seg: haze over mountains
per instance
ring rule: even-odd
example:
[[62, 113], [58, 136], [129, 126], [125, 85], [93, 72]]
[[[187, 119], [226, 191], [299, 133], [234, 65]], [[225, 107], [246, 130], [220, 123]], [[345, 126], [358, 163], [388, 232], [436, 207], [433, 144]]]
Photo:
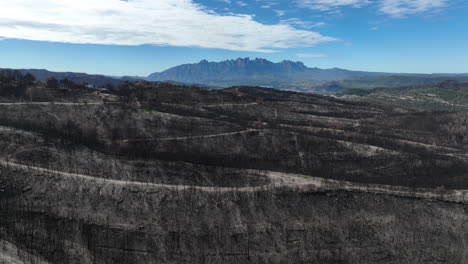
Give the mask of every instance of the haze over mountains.
[[[312, 68], [307, 67], [301, 62], [296, 62], [285, 60], [278, 63], [274, 63], [265, 59], [257, 58], [252, 60], [249, 58], [239, 59], [219, 62], [209, 62], [205, 60], [195, 64], [186, 64], [174, 67], [162, 72], [150, 74], [146, 79], [152, 81], [172, 81], [186, 83], [195, 83], [217, 87], [226, 87], [242, 85], [263, 86], [289, 90], [312, 91], [333, 91], [351, 88], [362, 83], [366, 87], [372, 88], [382, 86], [396, 87], [404, 85], [420, 85], [436, 83], [448, 79], [468, 79], [468, 74], [416, 74], [375, 72], [355, 71], [337, 68], [328, 69]], [[344, 80], [354, 80], [351, 82], [341, 82]]]
[[301, 82], [310, 82], [316, 84], [326, 82], [358, 77], [381, 76], [387, 74], [356, 71], [352, 71], [336, 68], [330, 69], [310, 68], [306, 66], [301, 62], [295, 62], [287, 60], [278, 63], [274, 63], [265, 59], [257, 58], [252, 60], [249, 58], [239, 58], [235, 60], [228, 60], [220, 62], [209, 62], [205, 60], [195, 64], [186, 64], [174, 67], [160, 73], [153, 73], [148, 76], [146, 80], [155, 81], [173, 81], [187, 83], [198, 83], [213, 86], [225, 87], [241, 85], [268, 86], [278, 88], [293, 84], [297, 85]]
[[406, 86], [431, 85], [448, 80], [452, 80], [464, 82], [468, 81], [468, 74], [416, 74], [355, 71], [337, 68], [325, 69], [307, 67], [303, 63], [286, 60], [276, 63], [260, 58], [253, 59], [247, 58], [239, 58], [234, 60], [227, 60], [219, 62], [210, 62], [204, 59], [198, 63], [180, 65], [161, 72], [153, 73], [146, 77], [130, 77], [126, 76], [120, 77], [68, 72], [52, 72], [47, 70], [27, 69], [21, 69], [20, 73], [24, 74], [28, 72], [32, 74], [39, 80], [44, 80], [50, 77], [54, 77], [58, 79], [67, 79], [77, 82], [85, 82], [100, 87], [110, 84], [117, 85], [126, 80], [165, 81], [192, 84], [197, 84], [214, 88], [225, 88], [235, 86], [259, 86], [287, 90], [322, 93], [328, 93], [340, 91], [352, 88], [360, 88], [369, 89], [381, 87], [387, 87], [392, 88]]
[[235, 60], [228, 60], [220, 62], [210, 62], [203, 60], [196, 64], [186, 64], [174, 67], [160, 73], [154, 73], [148, 76], [148, 80], [160, 81], [171, 80], [183, 82], [204, 82], [212, 80], [218, 80], [223, 79], [227, 80], [241, 77], [246, 78], [258, 77], [279, 79], [284, 78], [292, 79], [301, 77], [315, 80], [319, 81], [324, 80], [335, 80], [357, 76], [380, 75], [372, 73], [351, 71], [336, 68], [330, 69], [308, 68], [301, 62], [295, 62], [287, 60], [278, 63], [274, 63], [265, 59], [257, 58], [253, 60], [249, 58], [239, 58]]

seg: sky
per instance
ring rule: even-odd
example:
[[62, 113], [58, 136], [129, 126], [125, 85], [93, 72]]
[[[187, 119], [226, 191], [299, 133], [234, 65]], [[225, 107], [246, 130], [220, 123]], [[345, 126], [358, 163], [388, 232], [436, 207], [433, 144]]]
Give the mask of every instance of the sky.
[[276, 62], [284, 60], [301, 61], [310, 67], [329, 68], [386, 72], [423, 73], [468, 73], [468, 1], [459, 0], [218, 0], [16, 0], [0, 0], [0, 68], [38, 68], [56, 71], [70, 71], [122, 76], [143, 76], [185, 63], [196, 63], [204, 59], [215, 61], [248, 57], [253, 58], [263, 58]]

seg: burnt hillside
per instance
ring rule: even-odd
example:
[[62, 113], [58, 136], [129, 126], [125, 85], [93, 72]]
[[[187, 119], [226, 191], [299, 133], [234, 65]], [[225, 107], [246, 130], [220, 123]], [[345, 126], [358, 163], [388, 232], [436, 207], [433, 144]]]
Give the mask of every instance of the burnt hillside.
[[[464, 263], [465, 209], [465, 190], [468, 186], [467, 135], [468, 113], [448, 112], [418, 112], [393, 106], [340, 100], [335, 98], [255, 87], [234, 87], [223, 90], [210, 90], [198, 87], [142, 82], [128, 82], [108, 91], [68, 89], [58, 92], [30, 86], [23, 97], [3, 98], [0, 103], [0, 223], [1, 261], [11, 259], [19, 263], [292, 263]], [[27, 96], [33, 88], [36, 94], [45, 96]]]

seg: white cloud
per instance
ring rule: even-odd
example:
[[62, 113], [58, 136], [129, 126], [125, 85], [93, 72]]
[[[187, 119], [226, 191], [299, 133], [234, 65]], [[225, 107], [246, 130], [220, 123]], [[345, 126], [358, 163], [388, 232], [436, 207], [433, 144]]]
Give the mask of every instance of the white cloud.
[[447, 3], [447, 0], [383, 0], [380, 7], [380, 11], [393, 17], [402, 17], [413, 14], [421, 13], [435, 9], [444, 7]]
[[295, 26], [301, 28], [309, 29], [318, 27], [322, 27], [326, 25], [326, 23], [320, 22], [318, 22], [304, 21], [298, 18], [290, 18], [288, 19], [284, 19], [280, 21], [280, 24], [287, 24], [293, 26]]
[[320, 53], [303, 53], [299, 54], [296, 54], [296, 57], [303, 58], [325, 58], [330, 57], [326, 54]]
[[349, 6], [357, 8], [364, 6], [369, 4], [371, 2], [368, 0], [296, 0], [296, 1], [301, 7], [320, 10], [323, 11], [327, 11], [346, 6]]
[[237, 4], [240, 6], [244, 6], [242, 7], [249, 5], [245, 2], [241, 1], [237, 1]]
[[285, 13], [285, 11], [283, 10], [274, 10], [275, 13], [279, 16], [283, 16]]
[[127, 45], [140, 45], [144, 44], [182, 46], [189, 46], [244, 51], [273, 52], [279, 49], [313, 46], [320, 43], [338, 40], [331, 37], [324, 36], [319, 33], [306, 30], [300, 30], [286, 24], [268, 25], [256, 22], [251, 15], [234, 14], [230, 15], [220, 15], [188, 0], [130, 0], [126, 1], [116, 0], [69, 0], [65, 1], [57, 0], [23, 0], [21, 1], [0, 1], [0, 9], [2, 13], [0, 19], [0, 37], [58, 42]]
[[300, 7], [324, 11], [336, 11], [343, 7], [348, 7], [359, 8], [373, 4], [373, 5], [377, 6], [379, 11], [393, 17], [403, 17], [408, 15], [422, 13], [439, 8], [441, 8], [445, 6], [449, 0], [295, 0]]

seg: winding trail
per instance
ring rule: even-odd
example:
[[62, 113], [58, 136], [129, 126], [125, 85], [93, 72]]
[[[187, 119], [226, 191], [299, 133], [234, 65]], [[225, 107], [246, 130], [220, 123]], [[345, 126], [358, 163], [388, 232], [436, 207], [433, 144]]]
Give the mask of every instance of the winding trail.
[[128, 181], [109, 179], [81, 174], [71, 173], [34, 166], [25, 165], [3, 160], [0, 160], [0, 166], [27, 171], [34, 171], [66, 178], [76, 179], [77, 178], [97, 184], [107, 185], [108, 184], [139, 188], [146, 190], [151, 189], [166, 189], [183, 191], [184, 190], [197, 190], [207, 192], [253, 192], [265, 190], [277, 190], [282, 188], [291, 190], [297, 192], [309, 192], [342, 191], [359, 192], [390, 195], [411, 198], [438, 200], [449, 202], [468, 203], [468, 190], [438, 190], [422, 188], [413, 189], [409, 187], [375, 184], [368, 184], [334, 180], [297, 174], [270, 171], [248, 170], [243, 170], [247, 173], [255, 175], [267, 177], [271, 183], [262, 186], [246, 187], [213, 187], [185, 185], [159, 184], [146, 182]]
[[0, 160], [0, 166], [27, 171], [32, 171], [54, 175], [66, 178], [77, 178], [93, 182], [99, 184], [110, 184], [134, 187], [155, 188], [162, 188], [176, 190], [195, 189], [208, 192], [229, 192], [234, 190], [242, 192], [251, 192], [265, 189], [271, 186], [272, 184], [262, 186], [248, 187], [207, 187], [203, 186], [183, 185], [159, 184], [146, 182], [130, 181], [118, 180], [92, 176], [83, 174], [72, 173], [48, 169], [46, 168], [34, 166], [20, 164], [3, 160]]
[[257, 105], [260, 103], [256, 102], [253, 102], [249, 103], [237, 103], [217, 104], [212, 104], [200, 105], [203, 107], [229, 107], [244, 106], [248, 106]]
[[50, 264], [47, 262], [40, 257], [36, 255], [32, 255], [25, 251], [18, 248], [14, 245], [4, 240], [0, 240], [0, 264], [26, 264], [30, 263], [33, 259], [35, 264]]
[[244, 130], [238, 131], [213, 134], [194, 136], [187, 136], [173, 137], [159, 138], [139, 139], [129, 139], [119, 141], [124, 143], [131, 142], [138, 142], [159, 141], [165, 141], [184, 140], [201, 139], [228, 136], [234, 135], [245, 134], [251, 132], [255, 132], [262, 131], [259, 129], [248, 129]]

